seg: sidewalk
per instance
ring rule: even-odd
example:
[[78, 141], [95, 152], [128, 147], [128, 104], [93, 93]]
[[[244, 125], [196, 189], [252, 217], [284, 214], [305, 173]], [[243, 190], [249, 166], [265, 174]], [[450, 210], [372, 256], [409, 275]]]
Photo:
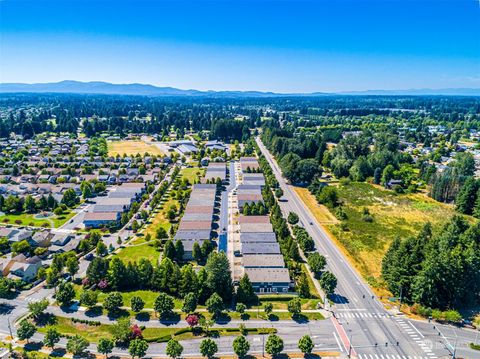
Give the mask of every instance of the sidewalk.
[[[246, 320], [232, 319], [233, 320], [215, 322], [214, 326], [226, 328], [237, 328], [241, 323], [247, 327], [268, 327], [281, 328], [287, 324], [304, 324], [316, 322], [324, 322], [315, 320], [309, 321], [303, 321], [299, 322], [294, 320], [284, 320], [272, 321], [257, 319]], [[60, 317], [74, 317], [77, 319], [92, 321], [97, 321], [103, 324], [115, 324], [118, 318], [112, 318], [106, 315], [90, 316], [86, 314], [86, 308], [80, 306], [77, 310], [73, 309], [66, 312], [59, 307], [55, 306], [49, 306], [47, 312]], [[161, 321], [158, 319], [143, 320], [133, 319], [131, 324], [153, 328], [183, 328], [189, 326], [184, 320], [176, 321]], [[304, 310], [303, 313], [314, 312], [320, 312], [326, 319], [330, 317], [332, 313], [321, 310]], [[287, 312], [287, 310], [276, 310], [272, 312]], [[198, 312], [206, 312], [206, 309], [199, 309]]]

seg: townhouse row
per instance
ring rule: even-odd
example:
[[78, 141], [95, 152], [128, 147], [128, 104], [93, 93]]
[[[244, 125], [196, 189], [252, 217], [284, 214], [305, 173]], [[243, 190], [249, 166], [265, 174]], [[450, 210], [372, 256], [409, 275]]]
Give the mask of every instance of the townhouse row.
[[194, 184], [190, 196], [190, 198], [185, 209], [184, 214], [180, 221], [178, 229], [173, 240], [182, 242], [184, 250], [184, 259], [189, 260], [193, 259], [193, 246], [197, 242], [201, 247], [205, 241], [210, 241], [212, 236], [212, 228], [215, 209], [215, 205], [217, 188], [215, 184]]
[[[278, 242], [268, 215], [240, 215], [238, 220], [240, 235], [240, 250], [234, 255], [241, 258], [241, 266], [244, 274], [248, 275], [256, 293], [287, 293], [292, 285], [288, 269], [285, 266], [284, 259]], [[250, 204], [255, 203], [263, 203], [262, 188], [265, 184], [265, 179], [263, 175], [260, 171], [259, 163], [255, 157], [242, 157], [240, 160], [241, 174], [241, 183], [237, 189], [237, 198], [240, 211], [242, 210], [246, 203]]]

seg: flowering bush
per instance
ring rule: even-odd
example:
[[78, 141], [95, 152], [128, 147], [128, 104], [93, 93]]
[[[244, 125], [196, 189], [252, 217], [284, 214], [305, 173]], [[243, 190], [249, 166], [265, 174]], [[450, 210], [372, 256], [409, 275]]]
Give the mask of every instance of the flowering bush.
[[89, 285], [89, 281], [88, 277], [86, 277], [82, 279], [82, 284], [83, 286], [87, 286]]
[[103, 289], [107, 288], [108, 284], [107, 280], [106, 279], [102, 279], [98, 284], [98, 287], [103, 290]]
[[136, 324], [134, 324], [131, 328], [131, 338], [134, 339], [141, 339], [143, 337], [142, 334], [142, 329]]
[[186, 318], [186, 320], [187, 324], [191, 327], [197, 326], [199, 322], [199, 316], [196, 314], [189, 314]]

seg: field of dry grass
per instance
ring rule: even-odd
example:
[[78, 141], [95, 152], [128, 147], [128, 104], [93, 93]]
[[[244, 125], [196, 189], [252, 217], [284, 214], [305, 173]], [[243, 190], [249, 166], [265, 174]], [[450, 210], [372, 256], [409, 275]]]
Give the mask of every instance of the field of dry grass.
[[336, 217], [332, 214], [328, 208], [323, 205], [319, 204], [318, 203], [315, 198], [310, 192], [307, 188], [297, 187], [293, 187], [297, 194], [301, 199], [308, 207], [313, 214], [317, 221], [322, 224], [335, 224], [339, 223]]
[[124, 141], [108, 141], [108, 154], [111, 156], [116, 156], [118, 153], [121, 157], [125, 153], [127, 156], [139, 154], [144, 155], [142, 154], [148, 153], [154, 155], [160, 155], [164, 153], [156, 146], [149, 144], [139, 140], [126, 140]]
[[[380, 276], [382, 259], [390, 244], [395, 237], [405, 238], [411, 236], [415, 236], [426, 222], [430, 222], [435, 230], [447, 222], [455, 213], [453, 206], [437, 202], [423, 194], [398, 194], [367, 183], [351, 183], [337, 187], [347, 218], [340, 224], [328, 224], [324, 226], [332, 234], [340, 247], [361, 274], [374, 285]], [[373, 219], [373, 222], [366, 221], [364, 215], [364, 209], [367, 209]]]

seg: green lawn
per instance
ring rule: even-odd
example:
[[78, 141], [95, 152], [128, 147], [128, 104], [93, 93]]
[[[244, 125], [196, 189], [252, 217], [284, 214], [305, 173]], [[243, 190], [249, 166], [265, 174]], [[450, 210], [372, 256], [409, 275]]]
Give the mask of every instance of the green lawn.
[[[59, 333], [66, 335], [73, 335], [80, 334], [90, 342], [96, 343], [100, 338], [111, 338], [110, 325], [102, 324], [97, 326], [80, 323], [76, 323], [72, 322], [71, 318], [59, 317], [55, 317], [55, 322], [52, 326], [56, 328]], [[48, 327], [38, 327], [38, 331], [41, 333], [46, 333]]]
[[[111, 325], [104, 324], [96, 325], [92, 325], [81, 323], [75, 323], [70, 318], [60, 317], [56, 317], [53, 325], [62, 335], [72, 335], [79, 334], [86, 338], [90, 343], [96, 343], [101, 338], [112, 338]], [[187, 340], [195, 337], [191, 328], [187, 327], [183, 328], [149, 328], [144, 329], [142, 333], [145, 340], [152, 342], [165, 342], [172, 338], [179, 340]], [[237, 328], [216, 328], [214, 327], [210, 329], [211, 334], [217, 336], [225, 336], [240, 335], [240, 330]], [[265, 333], [265, 334], [277, 332], [274, 328], [267, 328], [263, 329], [253, 328], [248, 328], [248, 332], [251, 334]], [[48, 327], [38, 327], [39, 333], [46, 333]], [[202, 334], [197, 337], [202, 337]]]
[[[339, 196], [348, 218], [340, 224], [326, 226], [334, 236], [343, 252], [348, 256], [351, 261], [367, 280], [374, 284], [381, 273], [381, 265], [382, 259], [392, 240], [396, 237], [404, 238], [416, 235], [426, 222], [431, 222], [434, 228], [446, 223], [455, 213], [453, 206], [440, 203], [422, 194], [398, 194], [367, 183], [352, 182], [348, 184], [338, 186]], [[363, 211], [366, 207], [373, 218], [373, 222], [363, 221]]]
[[[308, 272], [308, 270], [306, 266], [306, 264], [302, 263], [301, 268], [302, 266], [302, 271], [305, 275], [306, 276], [310, 291], [310, 295], [313, 301], [319, 302], [323, 303], [323, 302], [319, 293], [318, 292], [312, 279]], [[307, 308], [310, 309], [316, 309], [314, 308]]]
[[[248, 316], [242, 318], [240, 314], [233, 311], [225, 313], [232, 319], [267, 319], [263, 311], [263, 305], [267, 302], [272, 303], [274, 310], [287, 310], [288, 301], [296, 296], [265, 296], [263, 301], [262, 298], [259, 306], [254, 306], [247, 310]], [[137, 296], [141, 297], [145, 303], [145, 309], [150, 311], [149, 315], [152, 320], [157, 319], [152, 311], [155, 300], [160, 293], [148, 290], [135, 290], [137, 291], [121, 292], [123, 298], [124, 306], [129, 307], [132, 297]], [[316, 299], [301, 299], [302, 307], [303, 310], [315, 310], [320, 300]], [[315, 312], [303, 313], [308, 320], [321, 320], [325, 318], [320, 313]], [[291, 320], [291, 315], [287, 312], [275, 312], [274, 315], [277, 320]], [[108, 293], [98, 291], [98, 301], [101, 306]], [[196, 308], [207, 318], [211, 318], [211, 314], [202, 310], [206, 309], [204, 305], [200, 305]], [[180, 310], [182, 306], [182, 300], [178, 298], [174, 298], [175, 310]], [[79, 299], [83, 289], [81, 285], [75, 285], [76, 299]], [[180, 320], [185, 320], [185, 313], [180, 313]], [[135, 313], [132, 312], [129, 314], [134, 317]], [[104, 315], [107, 312], [103, 311]]]
[[153, 247], [153, 243], [143, 243], [143, 244], [127, 246], [121, 249], [115, 254], [126, 263], [130, 261], [138, 261], [142, 258], [146, 258], [150, 261], [155, 265], [157, 264], [159, 258], [160, 252]]
[[182, 179], [187, 179], [192, 185], [199, 177], [203, 177], [205, 170], [205, 169], [197, 167], [193, 167], [189, 168], [184, 168], [180, 171], [180, 175]]
[[144, 231], [141, 233], [145, 235], [150, 234], [153, 240], [156, 236], [156, 231], [162, 226], [168, 233], [172, 224], [166, 219], [166, 213], [173, 204], [178, 210], [179, 206], [178, 200], [168, 197], [165, 202], [163, 202], [161, 208], [155, 209], [154, 213], [153, 218], [149, 219], [149, 221], [146, 225]]
[[[135, 296], [141, 297], [145, 303], [145, 309], [153, 309], [154, 303], [159, 294], [159, 292], [148, 290], [137, 290], [135, 291], [121, 292], [122, 298], [123, 296], [124, 306], [130, 307], [131, 298]], [[108, 294], [108, 292], [104, 292], [98, 291], [98, 301], [100, 304], [103, 303], [104, 299]], [[82, 291], [82, 286], [78, 285], [75, 285], [76, 295], [76, 299], [79, 299]], [[175, 309], [181, 309], [182, 305], [182, 301], [179, 299], [175, 299]], [[199, 308], [203, 308], [201, 305]]]
[[7, 214], [0, 217], [0, 222], [4, 224], [11, 224], [20, 225], [27, 226], [25, 225], [33, 226], [50, 228], [52, 227], [57, 228], [61, 226], [76, 214], [70, 210], [59, 216], [53, 215], [46, 219], [39, 219], [35, 218], [35, 214], [29, 214], [25, 213], [19, 214]]

